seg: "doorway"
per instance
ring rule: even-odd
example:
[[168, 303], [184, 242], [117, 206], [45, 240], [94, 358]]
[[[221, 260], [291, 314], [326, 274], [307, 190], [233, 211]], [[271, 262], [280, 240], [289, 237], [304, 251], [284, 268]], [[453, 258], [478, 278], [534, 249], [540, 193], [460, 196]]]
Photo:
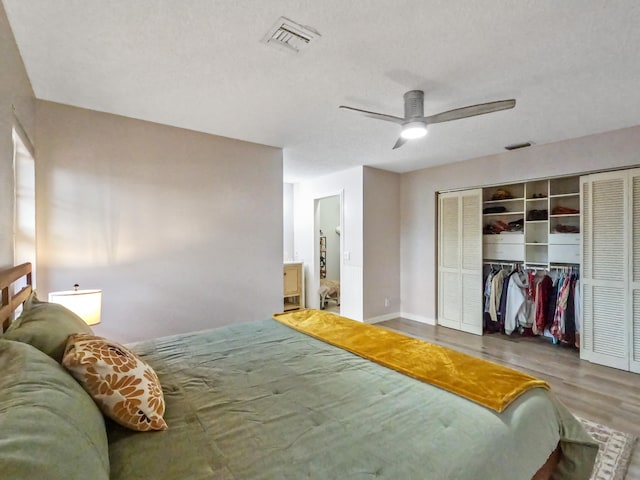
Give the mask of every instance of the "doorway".
[[341, 248], [342, 209], [341, 194], [321, 198], [316, 200], [316, 214], [315, 229], [317, 236], [315, 260], [317, 267], [318, 292], [320, 309], [339, 314], [340, 312], [341, 274], [341, 265], [342, 261]]

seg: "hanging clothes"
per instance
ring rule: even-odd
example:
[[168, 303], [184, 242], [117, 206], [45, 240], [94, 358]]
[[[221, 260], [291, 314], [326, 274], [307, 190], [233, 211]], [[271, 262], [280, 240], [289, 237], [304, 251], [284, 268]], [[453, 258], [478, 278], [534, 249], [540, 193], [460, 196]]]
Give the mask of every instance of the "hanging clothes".
[[495, 273], [492, 269], [488, 274], [485, 280], [484, 294], [485, 298], [484, 308], [484, 312], [488, 314], [489, 310], [491, 291], [492, 279], [496, 272]]
[[566, 315], [566, 310], [568, 302], [570, 287], [571, 283], [570, 276], [566, 275], [562, 278], [562, 284], [559, 288], [555, 314], [553, 323], [551, 327], [551, 334], [559, 341], [564, 338]]
[[574, 302], [575, 324], [575, 337], [574, 346], [579, 349], [580, 347], [580, 338], [582, 322], [582, 302], [581, 304], [582, 295], [581, 286], [579, 278], [576, 278], [574, 289]]
[[530, 304], [527, 300], [527, 292], [528, 286], [527, 275], [522, 272], [516, 272], [510, 276], [507, 294], [504, 322], [504, 332], [509, 335], [518, 327], [522, 318], [528, 318], [529, 314]]
[[500, 332], [510, 335], [515, 332], [525, 336], [542, 335], [553, 338], [555, 344], [561, 342], [579, 348], [582, 318], [579, 276], [573, 272], [573, 267], [568, 271], [552, 268], [550, 272], [543, 270], [530, 268], [520, 269], [515, 265], [512, 271], [505, 268], [496, 269], [494, 265], [486, 274], [484, 282], [484, 330], [489, 333]]
[[543, 272], [542, 277], [537, 280], [536, 285], [535, 299], [536, 305], [536, 312], [535, 321], [533, 327], [533, 332], [538, 335], [542, 335], [547, 324], [549, 298], [552, 288], [552, 278]]
[[491, 333], [500, 332], [500, 324], [492, 321], [491, 317], [489, 313], [491, 298], [491, 293], [492, 281], [497, 271], [492, 268], [487, 274], [485, 278], [484, 295], [485, 299], [484, 306], [483, 320], [484, 330]]
[[503, 287], [504, 279], [508, 272], [504, 269], [502, 269], [493, 276], [491, 283], [491, 290], [489, 308], [489, 313], [492, 321], [497, 323], [498, 319], [498, 311]]
[[508, 293], [508, 289], [511, 275], [512, 275], [516, 272], [515, 268], [513, 271], [506, 275], [505, 275], [503, 283], [502, 292], [498, 313], [499, 322], [501, 325], [501, 330], [503, 330], [504, 322], [506, 315], [506, 308]]
[[573, 274], [569, 276], [569, 289], [567, 301], [567, 306], [565, 312], [564, 332], [561, 341], [570, 345], [574, 345], [575, 341], [575, 305], [574, 300], [576, 276]]

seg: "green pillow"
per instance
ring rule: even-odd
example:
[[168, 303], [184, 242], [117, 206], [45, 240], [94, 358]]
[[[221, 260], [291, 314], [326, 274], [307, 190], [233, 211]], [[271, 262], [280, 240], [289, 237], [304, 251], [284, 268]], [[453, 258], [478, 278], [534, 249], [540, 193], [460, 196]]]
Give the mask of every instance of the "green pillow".
[[14, 480], [51, 479], [75, 479], [88, 478], [99, 480], [109, 480], [109, 459], [107, 438], [103, 416], [91, 398], [64, 368], [42, 352], [27, 344], [0, 339], [0, 474], [2, 478]]
[[78, 316], [62, 305], [40, 301], [34, 291], [25, 302], [23, 312], [9, 327], [2, 338], [30, 344], [60, 362], [63, 356], [67, 338], [70, 334], [80, 333], [93, 334], [91, 328]]

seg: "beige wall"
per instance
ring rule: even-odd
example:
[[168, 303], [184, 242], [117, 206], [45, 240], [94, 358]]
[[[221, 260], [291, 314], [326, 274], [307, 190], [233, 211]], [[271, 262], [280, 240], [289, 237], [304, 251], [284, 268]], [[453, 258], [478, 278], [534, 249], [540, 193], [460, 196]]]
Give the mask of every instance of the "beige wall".
[[14, 263], [13, 240], [14, 191], [12, 127], [18, 122], [23, 125], [27, 135], [32, 138], [34, 113], [34, 95], [21, 58], [8, 22], [4, 8], [0, 1], [0, 267], [10, 266]]
[[[401, 175], [373, 168], [365, 167], [363, 173], [363, 211], [364, 215], [363, 226], [363, 281], [364, 319], [369, 322], [375, 322], [397, 317], [400, 311], [400, 177]], [[385, 306], [385, 299], [389, 299], [389, 305]]]
[[533, 179], [598, 171], [640, 165], [640, 126], [620, 130], [479, 158], [444, 166], [420, 170], [402, 175], [401, 186], [401, 261], [402, 309], [404, 318], [433, 323], [436, 316], [436, 249], [437, 245], [436, 228], [436, 193], [440, 191], [461, 189]]
[[37, 105], [37, 195], [39, 274], [39, 291], [43, 294], [52, 290], [68, 289], [76, 282], [85, 288], [103, 289], [103, 322], [95, 328], [98, 333], [124, 342], [263, 318], [282, 309], [283, 188], [282, 179], [282, 153], [279, 149], [63, 105], [39, 101]]

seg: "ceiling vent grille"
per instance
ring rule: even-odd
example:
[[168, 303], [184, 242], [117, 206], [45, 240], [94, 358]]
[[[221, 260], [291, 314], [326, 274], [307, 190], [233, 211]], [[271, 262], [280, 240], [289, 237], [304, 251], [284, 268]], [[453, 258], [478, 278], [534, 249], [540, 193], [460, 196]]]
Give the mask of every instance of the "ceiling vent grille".
[[295, 54], [299, 53], [307, 49], [312, 41], [320, 37], [319, 33], [310, 27], [301, 25], [291, 20], [281, 16], [274, 25], [263, 38], [262, 42], [268, 45], [276, 47]]
[[525, 143], [521, 143], [509, 145], [504, 147], [507, 150], [514, 150], [528, 147], [532, 146], [532, 142], [523, 142]]

